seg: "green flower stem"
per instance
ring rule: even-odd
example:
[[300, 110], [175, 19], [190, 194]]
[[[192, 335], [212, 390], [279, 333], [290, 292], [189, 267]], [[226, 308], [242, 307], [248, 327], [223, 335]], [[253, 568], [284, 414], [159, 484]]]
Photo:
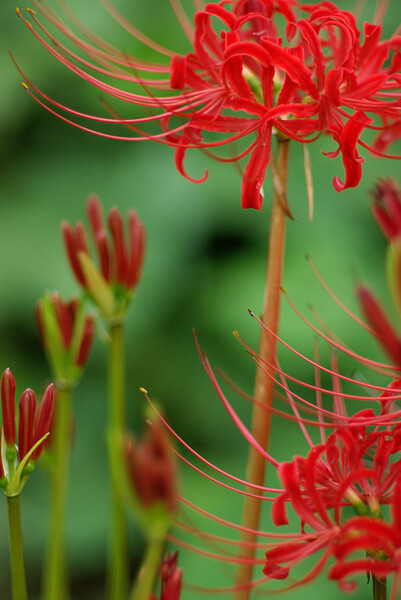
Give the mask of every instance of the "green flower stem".
[[154, 536], [149, 539], [148, 545], [144, 560], [138, 576], [137, 582], [133, 589], [130, 600], [149, 600], [161, 562], [162, 558], [165, 536], [160, 534], [159, 536]]
[[[262, 317], [263, 322], [275, 335], [278, 331], [281, 287], [285, 241], [286, 215], [279, 192], [275, 190], [271, 215], [265, 287]], [[268, 408], [272, 406], [274, 391], [274, 373], [271, 369], [273, 379], [258, 368], [256, 373], [254, 394], [255, 400], [252, 417], [251, 430], [252, 435], [264, 449], [268, 448], [270, 431], [271, 413]], [[252, 561], [255, 552], [254, 545], [257, 536], [251, 533], [244, 532], [241, 536], [241, 540], [244, 544], [239, 556], [245, 560], [239, 564], [236, 577], [236, 584], [242, 587], [235, 594], [235, 600], [248, 600], [251, 589], [250, 585], [253, 569]], [[266, 462], [265, 458], [251, 446], [250, 448], [246, 476], [247, 481], [260, 486], [264, 485]], [[261, 505], [260, 499], [247, 496], [244, 501], [242, 523], [242, 527], [249, 530], [258, 530], [260, 521]], [[278, 140], [277, 175], [280, 179], [282, 190], [286, 193], [289, 152], [289, 140], [283, 141]], [[276, 341], [273, 336], [269, 336], [262, 329], [260, 341], [259, 354], [262, 360], [271, 364], [275, 363]], [[253, 488], [248, 488], [248, 492], [254, 493]]]
[[373, 599], [376, 600], [386, 600], [387, 596], [387, 582], [386, 578], [379, 579], [374, 576], [372, 577], [373, 589]]
[[62, 386], [56, 386], [56, 396], [53, 455], [52, 487], [50, 529], [50, 536], [47, 549], [43, 575], [44, 579], [43, 600], [65, 600], [68, 596], [65, 537], [65, 520], [70, 450], [70, 436], [72, 393], [72, 389]]
[[112, 487], [111, 492], [111, 536], [109, 552], [108, 573], [109, 596], [110, 600], [125, 600], [127, 595], [129, 566], [127, 529], [120, 489], [121, 483], [119, 475], [120, 471], [121, 442], [123, 433], [125, 429], [125, 370], [123, 332], [123, 323], [112, 323], [110, 327], [109, 358], [109, 412], [108, 445]]
[[19, 496], [7, 497], [8, 507], [9, 533], [10, 555], [12, 586], [12, 596], [13, 600], [27, 600], [27, 596], [23, 548], [22, 534], [20, 514], [20, 505]]

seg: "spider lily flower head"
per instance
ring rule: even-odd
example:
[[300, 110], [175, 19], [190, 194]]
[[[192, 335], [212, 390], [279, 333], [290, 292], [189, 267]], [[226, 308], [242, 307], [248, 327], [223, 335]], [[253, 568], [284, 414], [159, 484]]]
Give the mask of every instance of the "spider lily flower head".
[[[278, 486], [257, 485], [228, 472], [200, 454], [181, 438], [159, 413], [147, 395], [147, 399], [163, 424], [190, 456], [173, 451], [185, 465], [227, 493], [246, 495], [260, 498], [269, 505], [274, 527], [245, 531], [257, 535], [261, 541], [233, 540], [232, 532], [245, 532], [243, 527], [221, 515], [212, 514], [186, 497], [180, 497], [182, 507], [169, 540], [211, 560], [227, 564], [242, 564], [244, 560], [252, 562], [260, 575], [248, 585], [250, 589], [269, 584], [270, 580], [281, 580], [285, 591], [313, 580], [327, 567], [329, 576], [345, 591], [354, 589], [353, 574], [372, 574], [375, 582], [393, 574], [393, 598], [400, 591], [400, 536], [397, 524], [400, 489], [401, 411], [399, 407], [401, 390], [398, 367], [367, 358], [350, 349], [325, 327], [321, 329], [307, 320], [284, 293], [296, 313], [316, 336], [314, 358], [303, 355], [275, 334], [252, 313], [252, 317], [261, 324], [268, 339], [275, 337], [281, 349], [271, 364], [263, 359], [234, 332], [260, 370], [274, 380], [277, 400], [272, 407], [266, 408], [275, 416], [299, 425], [307, 450], [288, 455], [287, 445], [281, 444], [273, 455], [260, 446], [225, 393], [208, 359], [198, 347], [202, 363], [228, 415], [240, 433], [266, 461], [277, 474]], [[277, 356], [282, 352], [289, 352], [302, 363], [305, 380], [300, 380], [282, 368]], [[186, 511], [194, 512], [224, 528], [224, 535], [208, 532], [207, 524], [199, 530], [191, 525], [191, 514], [186, 521]], [[329, 294], [351, 319], [369, 335], [375, 335], [375, 331], [342, 304], [326, 284], [322, 282]], [[216, 593], [240, 591], [238, 586], [207, 589], [191, 577], [190, 587]], [[354, 360], [356, 365], [351, 376], [340, 371], [340, 353]], [[319, 339], [329, 346], [329, 365], [322, 364], [319, 357]], [[250, 543], [256, 551], [255, 557], [245, 559], [239, 550]], [[306, 570], [299, 580], [294, 580], [294, 567], [304, 565]], [[308, 557], [314, 557], [314, 566], [306, 567]], [[307, 367], [313, 371], [314, 383], [307, 376]], [[239, 391], [241, 396], [252, 402], [253, 397]], [[188, 543], [188, 535], [195, 536], [195, 544]], [[311, 391], [317, 397], [314, 402], [310, 397]], [[286, 406], [283, 410], [278, 401], [285, 402]]]
[[111, 208], [108, 217], [108, 225], [112, 240], [108, 238], [104, 225], [101, 203], [97, 197], [92, 194], [87, 201], [87, 213], [95, 246], [99, 261], [99, 267], [95, 266], [91, 258], [85, 229], [82, 223], [78, 222], [75, 227], [65, 222], [62, 225], [62, 231], [69, 262], [77, 280], [84, 289], [106, 319], [110, 321], [118, 320], [123, 318], [129, 306], [134, 291], [139, 280], [144, 255], [145, 239], [144, 227], [133, 210], [128, 213], [128, 244], [124, 230], [124, 221], [117, 208]]
[[[213, 156], [215, 150], [243, 139], [250, 141], [230, 156], [215, 156], [219, 160], [231, 162], [247, 159], [242, 182], [242, 207], [260, 209], [263, 201], [262, 186], [270, 162], [272, 134], [308, 144], [322, 134], [331, 136], [339, 148], [326, 155], [333, 157], [341, 154], [345, 170], [345, 181], [336, 176], [332, 182], [337, 191], [357, 186], [362, 176], [362, 159], [357, 150], [358, 144], [381, 156], [386, 156], [387, 145], [400, 136], [400, 36], [395, 35], [389, 40], [381, 40], [381, 25], [365, 23], [361, 32], [352, 13], [338, 8], [334, 3], [327, 1], [304, 5], [294, 0], [233, 0], [207, 4], [197, 9], [192, 25], [178, 0], [170, 0], [191, 47], [188, 53], [179, 54], [162, 47], [139, 31], [107, 0], [101, 2], [119, 24], [144, 45], [160, 55], [160, 62], [151, 63], [125, 53], [104, 42], [76, 20], [74, 24], [85, 33], [85, 38], [72, 32], [68, 24], [67, 7], [62, 18], [57, 16], [47, 4], [33, 0], [33, 5], [77, 50], [72, 51], [52, 34], [31, 8], [27, 17], [18, 10], [18, 14], [36, 37], [50, 53], [70, 70], [108, 96], [143, 108], [147, 115], [126, 119], [109, 107], [112, 116], [108, 118], [85, 115], [50, 98], [22, 74], [29, 94], [52, 113], [86, 131], [114, 139], [138, 140], [149, 139], [175, 147], [175, 163], [179, 172], [193, 182], [202, 183], [207, 177], [208, 171], [200, 179], [186, 173], [184, 161], [188, 149], [198, 148]], [[94, 123], [128, 126], [136, 135], [115, 135], [90, 125]], [[365, 128], [377, 131], [377, 140], [370, 147], [360, 138]], [[141, 85], [142, 93], [126, 91], [121, 85], [122, 81]], [[285, 21], [285, 31], [279, 32], [277, 16]], [[104, 82], [103, 76], [115, 78], [115, 85]], [[155, 123], [161, 125], [158, 131], [151, 128]]]
[[148, 533], [155, 528], [166, 531], [177, 508], [176, 477], [176, 471], [174, 459], [168, 443], [164, 429], [160, 423], [148, 426], [140, 440], [136, 441], [131, 437], [127, 437], [124, 442], [124, 456], [129, 485], [133, 499], [135, 511], [142, 520]]
[[92, 317], [86, 314], [82, 301], [74, 298], [66, 303], [57, 292], [46, 293], [37, 304], [35, 313], [40, 336], [44, 348], [55, 378], [60, 386], [74, 386], [81, 375], [87, 361], [92, 344], [94, 332], [94, 321]]
[[[178, 558], [178, 552], [176, 551], [166, 556], [161, 565], [160, 570], [161, 587], [159, 600], [180, 600], [182, 584], [182, 570], [177, 568]], [[157, 600], [156, 596], [152, 594], [150, 600]]]
[[54, 399], [53, 384], [49, 385], [45, 391], [41, 402], [38, 407], [34, 392], [30, 389], [25, 390], [21, 396], [19, 403], [18, 420], [18, 444], [17, 446], [15, 419], [15, 380], [10, 370], [6, 369], [2, 374], [1, 383], [2, 422], [0, 469], [0, 486], [5, 494], [9, 496], [19, 495], [25, 483], [44, 447], [44, 443], [50, 432], [54, 405]]

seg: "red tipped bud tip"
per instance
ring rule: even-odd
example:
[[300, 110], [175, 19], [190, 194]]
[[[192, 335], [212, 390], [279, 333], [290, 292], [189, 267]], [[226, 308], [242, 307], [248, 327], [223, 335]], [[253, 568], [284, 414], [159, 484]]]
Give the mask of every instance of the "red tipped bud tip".
[[113, 267], [115, 280], [120, 284], [125, 285], [127, 274], [128, 263], [125, 240], [124, 239], [124, 228], [122, 216], [116, 207], [113, 207], [110, 211], [108, 218], [109, 227], [112, 235], [114, 247], [114, 262]]
[[7, 368], [3, 373], [1, 380], [1, 399], [2, 407], [3, 429], [4, 437], [7, 445], [14, 445], [16, 440], [15, 415], [15, 391], [16, 387], [15, 380], [9, 368]]
[[103, 217], [102, 206], [100, 201], [96, 194], [93, 194], [88, 197], [87, 204], [87, 214], [88, 218], [94, 239], [98, 233], [103, 230]]
[[356, 293], [363, 312], [370, 326], [374, 331], [384, 349], [397, 367], [401, 367], [401, 341], [396, 334], [392, 326], [382, 308], [371, 292], [364, 285], [358, 285]]
[[18, 438], [18, 452], [19, 460], [20, 462], [33, 446], [33, 438], [34, 420], [36, 408], [36, 398], [34, 392], [30, 389], [26, 389], [22, 395], [19, 404], [19, 415]]
[[178, 600], [180, 599], [182, 584], [182, 570], [177, 568], [178, 556], [178, 552], [176, 551], [167, 555], [161, 564], [160, 570], [161, 584], [161, 600]]
[[92, 317], [88, 316], [86, 319], [84, 329], [78, 354], [76, 358], [75, 364], [79, 367], [83, 367], [86, 363], [91, 349], [94, 335], [95, 327], [94, 321]]
[[148, 428], [147, 432], [139, 442], [135, 443], [131, 438], [125, 442], [124, 450], [128, 474], [133, 488], [144, 509], [148, 508], [158, 501], [162, 501], [170, 513], [174, 513], [176, 509], [176, 476], [174, 460], [161, 425], [157, 424]]
[[145, 249], [145, 230], [135, 211], [130, 211], [128, 216], [129, 230], [130, 251], [129, 264], [127, 274], [126, 284], [128, 289], [134, 289], [138, 282], [141, 272]]
[[72, 337], [73, 325], [73, 319], [74, 315], [70, 307], [69, 303], [64, 302], [61, 297], [57, 292], [51, 293], [50, 299], [54, 307], [61, 336], [63, 343], [64, 349], [68, 351], [71, 341]]
[[395, 182], [390, 179], [379, 181], [372, 193], [374, 201], [372, 207], [372, 211], [379, 226], [389, 241], [392, 241], [401, 235], [401, 191], [396, 186]]
[[78, 258], [78, 252], [80, 249], [78, 242], [76, 231], [74, 229], [70, 224], [64, 221], [61, 225], [61, 229], [68, 258], [72, 269], [76, 278], [82, 287], [86, 288], [86, 282]]
[[[33, 440], [33, 445], [37, 443], [46, 433], [50, 432], [52, 417], [53, 417], [54, 403], [54, 392], [53, 383], [47, 387], [45, 392], [37, 415]], [[34, 452], [32, 455], [32, 460], [37, 460], [43, 449], [43, 443]]]

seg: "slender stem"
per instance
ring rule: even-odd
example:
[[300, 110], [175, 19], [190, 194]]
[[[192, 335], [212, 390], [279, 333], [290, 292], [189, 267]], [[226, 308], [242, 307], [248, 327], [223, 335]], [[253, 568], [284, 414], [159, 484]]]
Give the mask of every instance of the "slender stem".
[[137, 582], [133, 589], [130, 600], [149, 600], [161, 562], [164, 542], [164, 536], [154, 536], [149, 539], [148, 545], [143, 564], [139, 573]]
[[[280, 290], [284, 253], [286, 216], [281, 203], [279, 194], [275, 191], [273, 199], [270, 227], [265, 288], [262, 317], [263, 322], [273, 333], [277, 333], [278, 329], [280, 302]], [[256, 373], [254, 397], [256, 402], [253, 409], [251, 428], [252, 434], [263, 448], [268, 449], [271, 418], [271, 412], [267, 409], [272, 405], [274, 390], [274, 380], [258, 368]], [[255, 552], [252, 545], [256, 540], [257, 535], [250, 533], [243, 533], [240, 540], [245, 543], [241, 551], [241, 558], [249, 559], [238, 566], [236, 582], [239, 588], [235, 595], [235, 600], [248, 600], [250, 593], [253, 568], [252, 560]], [[266, 461], [254, 448], [250, 447], [248, 459], [246, 478], [249, 482], [258, 485], [264, 485]], [[246, 496], [244, 501], [242, 523], [242, 527], [253, 530], [258, 530], [262, 503], [260, 499]], [[282, 190], [286, 191], [289, 153], [289, 141], [278, 141], [277, 171], [282, 185]], [[276, 345], [276, 340], [262, 331], [260, 340], [259, 355], [268, 363], [273, 364], [275, 359]], [[254, 492], [253, 488], [248, 488], [249, 492]]]
[[10, 555], [12, 586], [12, 596], [13, 600], [27, 600], [27, 596], [25, 572], [22, 535], [20, 512], [20, 505], [19, 496], [7, 497], [8, 507], [9, 533]]
[[108, 445], [112, 487], [111, 492], [111, 509], [112, 513], [111, 536], [109, 552], [108, 575], [109, 596], [110, 600], [125, 600], [128, 588], [128, 576], [129, 566], [126, 522], [122, 500], [119, 488], [120, 484], [119, 480], [120, 446], [122, 437], [125, 427], [125, 373], [123, 331], [123, 325], [119, 323], [110, 325], [109, 368], [109, 414]]
[[374, 576], [372, 576], [373, 590], [373, 599], [376, 600], [386, 600], [387, 596], [386, 591], [387, 593], [387, 582], [386, 578], [377, 578]]
[[53, 450], [54, 468], [52, 475], [51, 519], [50, 536], [47, 549], [44, 572], [44, 581], [43, 600], [65, 600], [68, 596], [65, 537], [65, 520], [70, 450], [70, 437], [72, 390], [68, 388], [56, 387], [56, 400], [54, 434], [54, 446]]

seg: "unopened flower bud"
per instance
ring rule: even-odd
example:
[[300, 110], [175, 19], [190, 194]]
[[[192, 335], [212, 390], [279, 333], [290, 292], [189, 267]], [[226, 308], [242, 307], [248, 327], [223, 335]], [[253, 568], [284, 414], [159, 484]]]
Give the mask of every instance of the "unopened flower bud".
[[125, 458], [130, 482], [137, 498], [144, 509], [151, 507], [156, 503], [162, 502], [169, 513], [174, 513], [176, 509], [176, 475], [174, 462], [163, 428], [159, 423], [149, 427], [140, 441], [136, 442], [130, 438], [126, 440], [124, 447]]
[[389, 241], [392, 241], [401, 236], [401, 190], [397, 188], [395, 183], [392, 179], [383, 180], [378, 182], [372, 194], [374, 201], [372, 205], [372, 210], [378, 224]]
[[36, 318], [41, 339], [55, 377], [65, 384], [74, 385], [80, 376], [89, 354], [94, 334], [94, 322], [92, 317], [85, 314], [83, 303], [77, 299], [73, 299], [65, 303], [57, 292], [52, 292], [44, 296], [38, 303], [36, 309]]
[[15, 418], [15, 388], [16, 390], [15, 380], [9, 368], [7, 368], [3, 373], [1, 380], [1, 401], [2, 409], [3, 429], [3, 433], [6, 444], [11, 446], [15, 444], [16, 439]]
[[363, 312], [370, 326], [373, 330], [384, 349], [397, 367], [401, 367], [401, 340], [397, 335], [382, 308], [371, 292], [364, 285], [358, 285], [356, 292]]
[[135, 212], [130, 210], [128, 217], [128, 237], [124, 232], [124, 221], [117, 208], [112, 208], [108, 216], [108, 226], [111, 237], [110, 241], [105, 228], [101, 203], [95, 195], [91, 195], [88, 200], [87, 207], [88, 218], [100, 267], [96, 266], [90, 255], [83, 225], [79, 222], [75, 228], [63, 222], [62, 230], [66, 248], [71, 267], [80, 285], [87, 291], [106, 319], [111, 320], [123, 317], [128, 307], [133, 291], [139, 281], [144, 252], [144, 229]]
[[[18, 420], [18, 454], [14, 439], [14, 444], [2, 444], [0, 455], [0, 487], [7, 496], [17, 496], [21, 491], [27, 478], [34, 468], [34, 463], [39, 457], [43, 449], [45, 441], [49, 435], [53, 413], [54, 401], [53, 385], [49, 385], [44, 394], [41, 404], [38, 410], [34, 392], [29, 388], [22, 393], [19, 403]], [[2, 382], [2, 401], [6, 396], [6, 391], [10, 392], [7, 398], [15, 399], [15, 381], [9, 369], [3, 373]], [[0, 434], [6, 441], [5, 430], [4, 410], [3, 412], [3, 430]]]

